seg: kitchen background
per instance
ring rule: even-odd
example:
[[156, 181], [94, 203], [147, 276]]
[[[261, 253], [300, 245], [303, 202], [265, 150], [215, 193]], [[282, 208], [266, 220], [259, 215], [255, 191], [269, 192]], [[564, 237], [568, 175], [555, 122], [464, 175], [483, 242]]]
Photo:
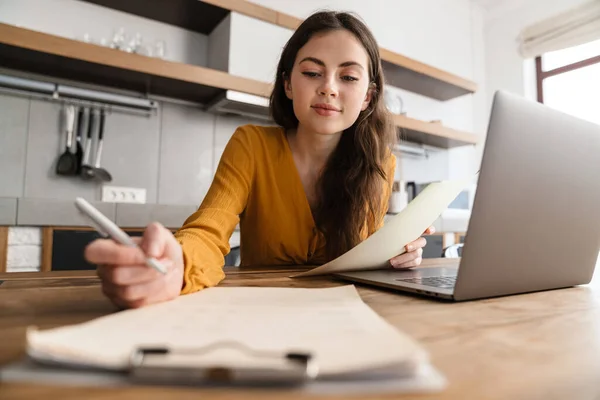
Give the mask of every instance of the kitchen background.
[[[524, 94], [531, 93], [522, 59], [517, 53], [514, 40], [520, 30], [533, 21], [563, 10], [579, 2], [574, 0], [533, 1], [448, 0], [394, 1], [254, 0], [258, 4], [301, 18], [320, 8], [356, 11], [372, 29], [381, 46], [476, 82], [479, 89], [474, 93], [446, 101], [440, 101], [396, 88], [388, 88], [390, 93], [400, 96], [407, 116], [427, 121], [440, 120], [445, 126], [482, 135], [481, 144], [450, 149], [430, 149], [427, 157], [404, 155], [396, 173], [396, 179], [420, 183], [471, 176], [479, 163], [493, 90], [501, 88]], [[114, 176], [110, 185], [145, 189], [146, 205], [103, 204], [101, 209], [123, 226], [141, 227], [154, 218], [175, 228], [199, 205], [210, 184], [224, 146], [237, 127], [247, 123], [266, 124], [261, 120], [248, 117], [225, 115], [204, 111], [201, 106], [158, 97], [158, 109], [149, 116], [113, 111], [106, 116], [102, 166]], [[71, 204], [75, 196], [98, 202], [102, 200], [102, 183], [55, 175], [55, 164], [65, 145], [63, 104], [0, 93], [0, 225], [20, 225], [9, 230], [7, 270], [12, 271], [39, 270], [41, 263], [41, 225], [79, 225]], [[136, 33], [155, 51], [162, 46], [165, 59], [226, 70], [231, 74], [271, 83], [280, 50], [292, 31], [233, 12], [212, 34], [205, 35], [78, 0], [0, 0], [0, 22], [78, 40], [109, 43], [121, 26], [130, 38]], [[467, 216], [452, 233], [466, 230]], [[94, 87], [106, 91], [126, 93], [115, 88]]]

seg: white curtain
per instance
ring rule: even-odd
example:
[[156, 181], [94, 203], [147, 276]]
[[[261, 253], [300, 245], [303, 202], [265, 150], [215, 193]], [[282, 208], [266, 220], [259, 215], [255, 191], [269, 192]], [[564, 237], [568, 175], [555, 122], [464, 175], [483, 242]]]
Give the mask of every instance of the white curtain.
[[530, 58], [535, 57], [547, 52], [559, 50], [600, 39], [600, 0], [593, 0], [563, 13], [537, 23], [524, 29], [519, 36], [519, 51], [524, 58]]

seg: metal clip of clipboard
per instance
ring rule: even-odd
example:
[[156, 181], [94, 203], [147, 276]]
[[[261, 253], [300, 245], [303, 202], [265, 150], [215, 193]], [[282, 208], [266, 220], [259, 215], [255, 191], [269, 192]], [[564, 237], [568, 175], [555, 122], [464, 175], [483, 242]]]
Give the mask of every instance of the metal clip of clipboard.
[[[289, 352], [287, 353], [255, 350], [235, 342], [221, 342], [197, 348], [186, 348], [170, 349], [162, 347], [143, 347], [135, 349], [130, 356], [129, 373], [132, 380], [149, 383], [193, 385], [201, 384], [266, 386], [299, 385], [316, 378], [318, 371], [317, 363], [310, 354]], [[224, 349], [239, 352], [240, 360], [244, 358], [246, 362], [240, 363], [203, 361], [203, 357], [207, 357], [213, 352]], [[248, 359], [255, 360], [248, 364]]]

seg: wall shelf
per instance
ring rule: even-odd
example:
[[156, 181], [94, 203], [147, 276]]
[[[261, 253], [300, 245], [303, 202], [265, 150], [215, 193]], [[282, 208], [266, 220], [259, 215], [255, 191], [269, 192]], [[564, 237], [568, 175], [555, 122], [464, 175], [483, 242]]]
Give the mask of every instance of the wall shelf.
[[479, 137], [474, 134], [456, 130], [443, 126], [441, 123], [427, 122], [411, 118], [401, 115], [394, 115], [394, 123], [400, 130], [399, 136], [401, 140], [409, 142], [422, 144], [446, 149], [468, 145], [476, 145], [479, 141]]
[[272, 89], [270, 84], [231, 75], [225, 72], [198, 66], [168, 61], [125, 52], [0, 23], [0, 56], [2, 67], [89, 83], [203, 103], [207, 103], [226, 90], [232, 90], [267, 97]]
[[[3, 67], [60, 78], [124, 89], [203, 103], [208, 103], [227, 90], [232, 90], [264, 97], [268, 97], [273, 86], [268, 83], [239, 77], [217, 70], [138, 55], [30, 30], [0, 23], [0, 55]], [[475, 144], [479, 141], [476, 135], [451, 129], [437, 123], [426, 122], [395, 114], [394, 118], [395, 124], [401, 129], [401, 138], [407, 141], [445, 148]]]
[[394, 86], [438, 100], [449, 100], [464, 95], [473, 93], [477, 91], [477, 85], [473, 82], [458, 76], [385, 49], [381, 48], [380, 50], [386, 83], [392, 86]]
[[[295, 30], [303, 20], [245, 0], [147, 0], [83, 0], [87, 2], [140, 16], [205, 34], [209, 33], [232, 11], [286, 28]], [[383, 48], [380, 49], [387, 84], [394, 86], [438, 100], [448, 100], [477, 91], [477, 84], [469, 80]]]

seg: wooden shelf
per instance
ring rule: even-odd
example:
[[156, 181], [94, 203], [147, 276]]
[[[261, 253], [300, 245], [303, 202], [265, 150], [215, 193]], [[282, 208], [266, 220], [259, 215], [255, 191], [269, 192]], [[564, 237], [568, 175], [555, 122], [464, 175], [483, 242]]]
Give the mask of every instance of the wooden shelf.
[[450, 73], [382, 48], [380, 50], [386, 83], [406, 90], [439, 100], [449, 100], [464, 95], [473, 93], [477, 91], [477, 85], [473, 82]]
[[121, 51], [0, 23], [0, 58], [4, 67], [56, 77], [148, 93], [204, 103], [208, 102], [227, 89], [268, 97], [272, 86], [266, 83], [235, 76], [217, 70], [128, 53]]
[[447, 149], [461, 146], [477, 144], [479, 140], [478, 136], [474, 134], [460, 131], [445, 127], [440, 123], [427, 122], [411, 118], [401, 115], [394, 115], [394, 121], [396, 126], [400, 128], [400, 140], [433, 146]]
[[[299, 26], [302, 20], [293, 16], [279, 12], [245, 0], [137, 0], [84, 0], [84, 1], [166, 23], [205, 34], [209, 33], [232, 11], [286, 28], [294, 30]], [[387, 83], [394, 86], [438, 100], [448, 100], [477, 91], [477, 85], [469, 80], [385, 49], [380, 47], [382, 62]]]
[[[272, 88], [272, 84], [234, 76], [221, 71], [133, 54], [0, 23], [0, 55], [3, 67], [55, 77], [102, 85], [203, 103], [208, 103], [224, 91], [228, 89], [264, 97], [269, 97]], [[445, 148], [449, 148], [477, 143], [478, 136], [448, 128], [440, 124], [426, 122], [402, 116], [394, 115], [395, 125], [402, 129], [401, 136], [403, 140]]]

